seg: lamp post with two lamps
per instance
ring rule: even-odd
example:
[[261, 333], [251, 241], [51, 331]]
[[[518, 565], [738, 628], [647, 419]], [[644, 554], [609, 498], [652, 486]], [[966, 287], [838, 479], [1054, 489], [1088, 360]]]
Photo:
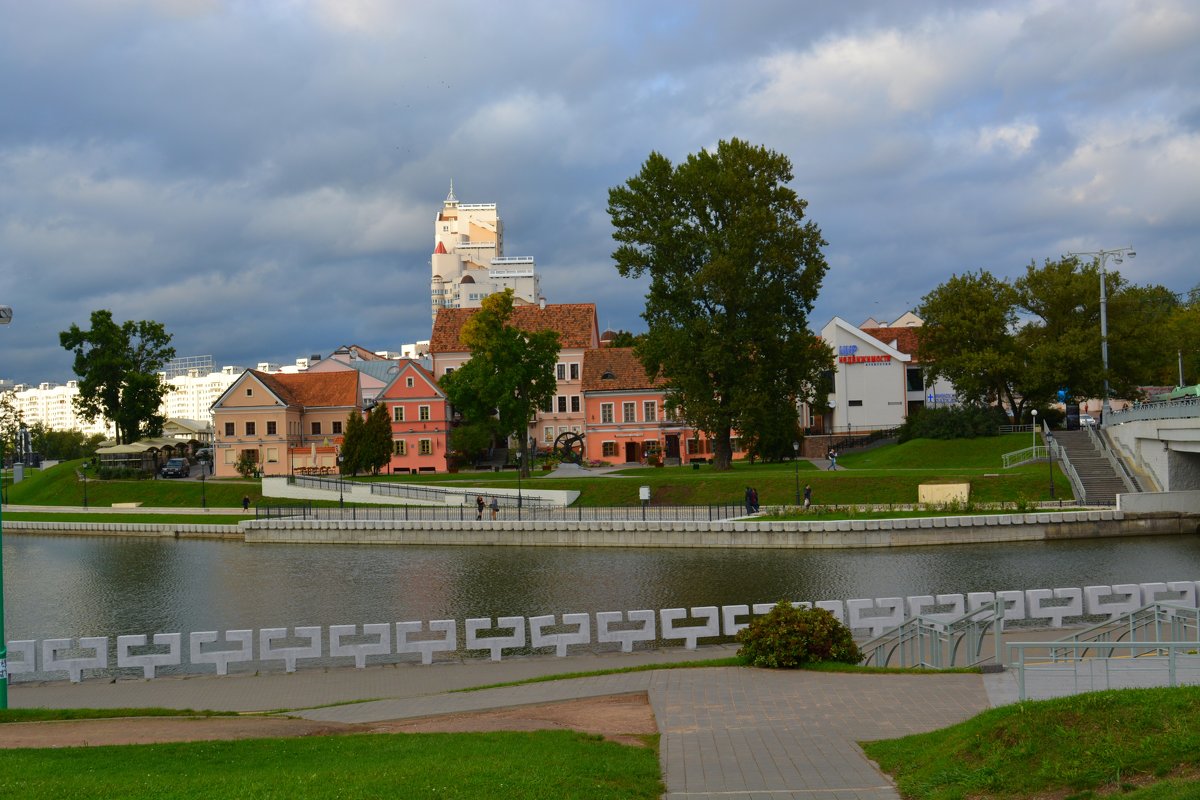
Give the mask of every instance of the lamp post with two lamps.
[[[0, 512], [0, 710], [8, 709], [8, 677], [6, 640], [4, 631], [3, 557], [2, 559], [3, 543], [2, 512]], [[12, 309], [8, 306], [0, 306], [0, 325], [6, 325], [10, 323], [12, 318]], [[0, 455], [0, 470], [4, 459]]]
[[1115, 264], [1122, 264], [1125, 258], [1132, 259], [1136, 257], [1136, 253], [1131, 246], [1095, 251], [1084, 251], [1068, 253], [1071, 257], [1092, 256], [1100, 268], [1100, 306], [1101, 346], [1103, 367], [1104, 395], [1102, 399], [1102, 421], [1106, 420], [1110, 411], [1109, 366], [1108, 356], [1106, 270], [1106, 263], [1111, 257]]

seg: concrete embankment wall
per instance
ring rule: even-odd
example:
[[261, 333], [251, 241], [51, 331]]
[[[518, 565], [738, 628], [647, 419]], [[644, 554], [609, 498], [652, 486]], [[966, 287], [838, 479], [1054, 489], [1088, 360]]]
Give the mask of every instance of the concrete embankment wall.
[[1133, 514], [1110, 510], [879, 520], [758, 522], [562, 521], [381, 521], [249, 520], [237, 525], [50, 522], [5, 521], [5, 532], [21, 533], [239, 539], [254, 543], [290, 543], [411, 545], [748, 548], [815, 549], [913, 546], [1200, 533], [1200, 514], [1163, 513]]

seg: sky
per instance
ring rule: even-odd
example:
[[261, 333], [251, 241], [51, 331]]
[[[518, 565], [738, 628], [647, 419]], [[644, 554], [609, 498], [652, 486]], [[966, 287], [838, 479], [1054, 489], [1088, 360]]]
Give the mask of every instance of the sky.
[[606, 196], [656, 151], [676, 162], [734, 136], [787, 155], [794, 166], [793, 187], [824, 235], [829, 268], [809, 323], [817, 331], [831, 318], [894, 320], [951, 275], [983, 269], [1009, 277], [1064, 253], [1133, 246], [1139, 255], [1119, 268], [1129, 280], [1185, 292], [1200, 282], [1200, 5], [1190, 0], [939, 2], [935, 0], [797, 3], [792, 0], [699, 1], [403, 2], [396, 0], [52, 0], [0, 0], [0, 304], [14, 307], [13, 322], [0, 330], [0, 378], [27, 383], [69, 380], [72, 360], [57, 335], [102, 308], [123, 319], [163, 322], [179, 355], [212, 355], [217, 366], [283, 363], [350, 343], [382, 351], [430, 337], [429, 282], [434, 218], [451, 184], [461, 203], [497, 203], [505, 228], [505, 255], [535, 257], [548, 303], [595, 302], [600, 328], [642, 331], [645, 284], [616, 274]]

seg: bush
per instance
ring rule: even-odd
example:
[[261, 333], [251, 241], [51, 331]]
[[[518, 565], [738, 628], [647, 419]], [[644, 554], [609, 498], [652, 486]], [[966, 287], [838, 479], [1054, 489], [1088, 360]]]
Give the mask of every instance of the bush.
[[796, 607], [785, 601], [781, 601], [765, 615], [754, 618], [736, 637], [741, 646], [737, 654], [744, 662], [754, 666], [776, 668], [797, 668], [807, 663], [833, 661], [853, 664], [862, 661], [862, 655], [852, 637], [851, 632], [826, 609]]
[[998, 435], [1000, 426], [1010, 423], [1004, 410], [994, 406], [968, 406], [926, 409], [909, 416], [899, 431], [898, 442], [903, 443], [915, 438], [940, 439], [972, 438]]

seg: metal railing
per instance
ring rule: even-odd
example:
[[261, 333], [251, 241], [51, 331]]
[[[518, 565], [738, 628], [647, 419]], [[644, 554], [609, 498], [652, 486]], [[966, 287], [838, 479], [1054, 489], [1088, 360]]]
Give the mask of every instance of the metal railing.
[[[499, 507], [498, 520], [520, 520], [560, 522], [649, 521], [690, 522], [716, 522], [746, 516], [745, 507], [739, 504], [596, 507], [583, 506], [569, 507], [531, 504], [530, 498], [523, 498], [520, 507], [516, 495], [496, 495]], [[472, 521], [476, 520], [477, 508], [474, 498], [478, 493], [471, 493], [469, 503], [439, 506], [316, 506], [311, 503], [279, 504], [260, 504], [255, 507], [256, 519], [294, 519], [372, 521]], [[483, 519], [491, 522], [491, 495], [482, 494], [486, 504]]]
[[[1019, 700], [1029, 699], [1031, 682], [1040, 682], [1044, 688], [1037, 696], [1045, 697], [1121, 688], [1171, 687], [1200, 684], [1200, 645], [1194, 642], [1147, 641], [1143, 642], [1083, 642], [1060, 645], [1053, 658], [1046, 655], [1050, 642], [1010, 642], [1005, 645], [1008, 667], [1016, 672]], [[1082, 653], [1088, 650], [1095, 652], [1096, 657], [1085, 657]]]
[[1086, 429], [1090, 440], [1099, 452], [1105, 457], [1116, 474], [1120, 477], [1126, 488], [1131, 494], [1143, 491], [1135, 476], [1130, 472], [1123, 458], [1113, 451], [1106, 434], [1102, 430], [1098, 432], [1095, 425], [1080, 426]]
[[1080, 504], [1086, 505], [1088, 501], [1086, 490], [1080, 477], [1071, 462], [1066, 451], [1056, 439], [1052, 437], [1048, 440], [1052, 458], [1056, 459], [1071, 484], [1073, 495]]
[[[477, 490], [459, 489], [448, 489], [440, 487], [386, 482], [374, 482], [352, 481], [342, 479], [305, 476], [288, 476], [289, 485], [350, 495], [355, 488], [370, 487], [370, 493], [375, 496], [405, 499], [423, 503], [432, 503], [448, 506], [467, 505], [474, 509], [476, 496], [483, 496], [488, 503], [495, 495], [501, 504], [516, 506], [518, 495], [491, 494]], [[520, 497], [522, 506], [539, 507], [553, 505], [536, 494]]]
[[1003, 425], [998, 428], [999, 434], [1020, 433], [1029, 433], [1034, 430], [1034, 426], [1031, 424], [1020, 424], [1018, 425]]
[[947, 621], [940, 617], [919, 615], [861, 645], [864, 665], [881, 667], [892, 666], [940, 669], [977, 665], [992, 657], [983, 655], [983, 645], [989, 635], [997, 642], [1003, 630], [1004, 602], [987, 603], [960, 617]]
[[1044, 445], [1036, 445], [1024, 449], [1007, 453], [1002, 456], [1003, 467], [1008, 468], [1026, 463], [1034, 462], [1042, 460], [1046, 460], [1050, 457], [1049, 448]]
[[[1141, 641], [1170, 641], [1200, 644], [1200, 609], [1169, 602], [1154, 602], [1117, 618], [1090, 626], [1056, 642], [1072, 645], [1080, 644], [1121, 642], [1134, 643]], [[1088, 656], [1085, 649], [1080, 652], [1083, 657]]]
[[1200, 398], [1189, 398], [1181, 400], [1162, 401], [1139, 404], [1121, 411], [1112, 411], [1103, 417], [1103, 424], [1106, 426], [1135, 421], [1188, 418], [1200, 416]]

